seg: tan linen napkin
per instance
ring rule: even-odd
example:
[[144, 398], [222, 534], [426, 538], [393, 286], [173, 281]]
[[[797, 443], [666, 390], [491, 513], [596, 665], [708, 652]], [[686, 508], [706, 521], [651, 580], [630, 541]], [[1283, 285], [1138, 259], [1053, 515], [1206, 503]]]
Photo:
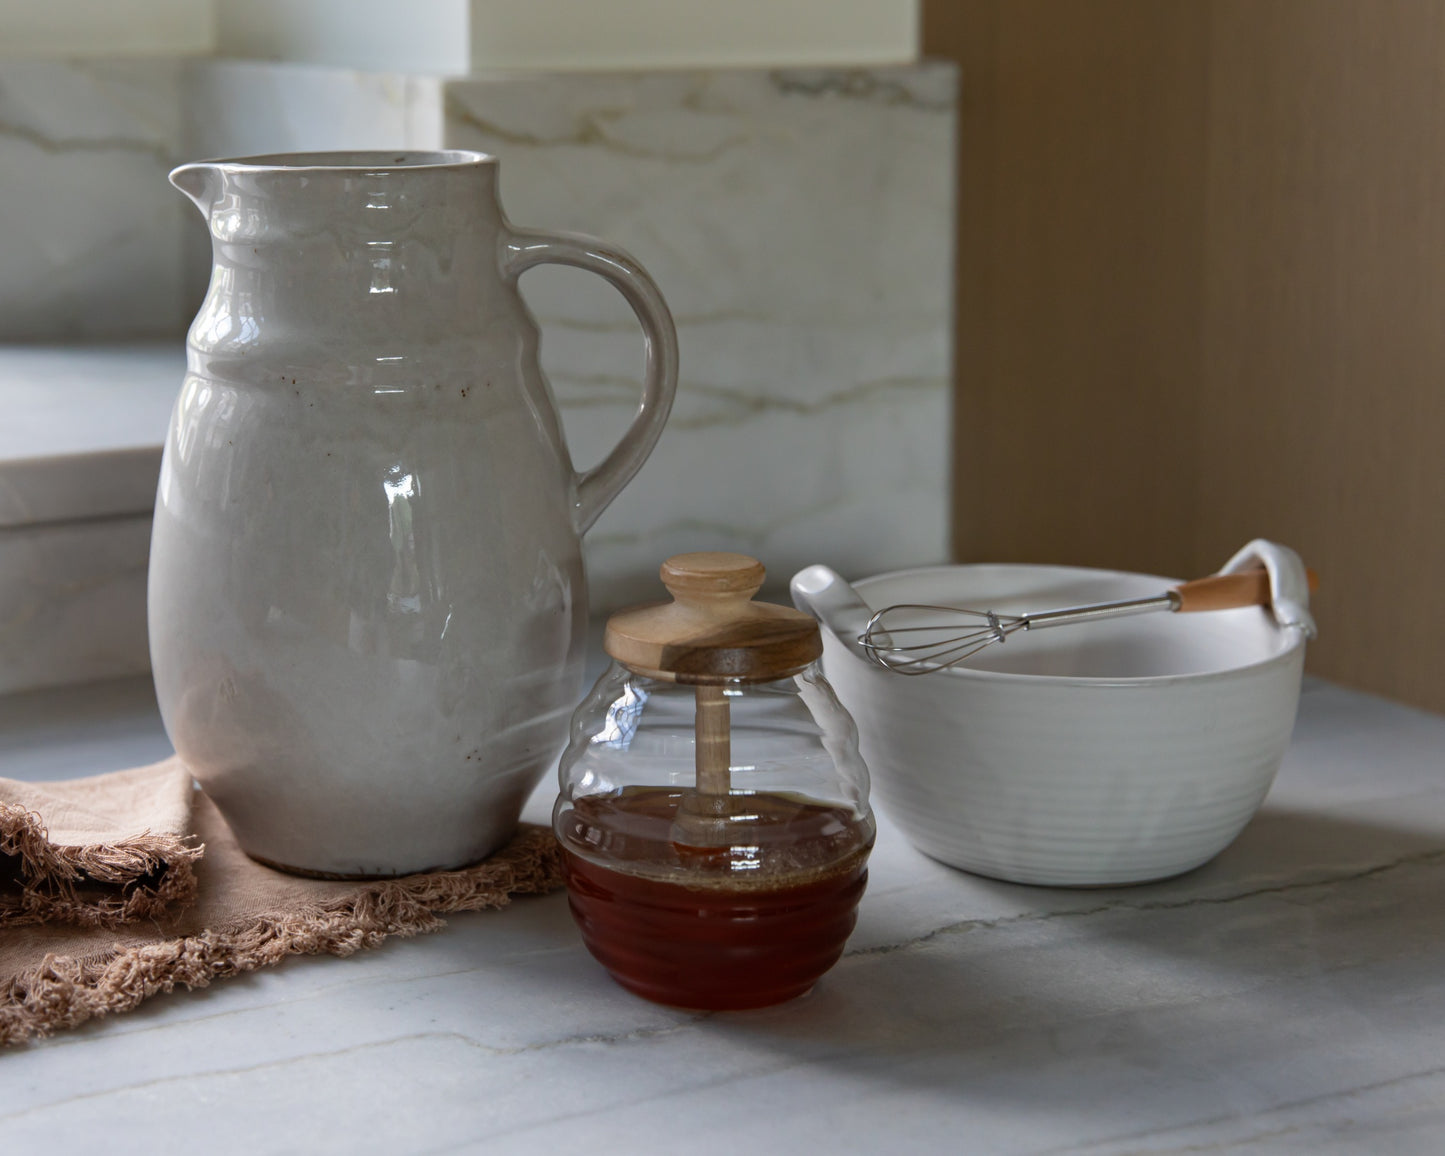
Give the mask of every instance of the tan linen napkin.
[[[505, 907], [513, 895], [550, 892], [562, 885], [560, 853], [549, 829], [523, 824], [513, 842], [484, 862], [467, 868], [370, 881], [334, 881], [286, 875], [247, 858], [213, 804], [200, 792], [193, 792], [192, 831], [205, 853], [194, 865], [196, 901], [185, 909], [150, 913], [146, 921], [101, 928], [52, 922], [0, 927], [0, 1046], [81, 1024], [92, 1017], [130, 1010], [155, 993], [205, 986], [214, 980], [274, 964], [289, 955], [327, 953], [342, 956], [377, 945], [389, 936], [410, 936], [444, 927], [438, 913]], [[176, 759], [143, 770], [157, 777], [186, 771]], [[139, 771], [88, 780], [103, 788]], [[44, 784], [45, 791], [58, 791], [62, 784]]]
[[190, 837], [194, 790], [189, 772], [175, 759], [161, 764], [80, 780], [42, 784], [0, 779], [0, 928], [46, 920], [63, 920], [83, 926], [110, 927], [186, 904], [196, 895], [194, 864], [202, 850]]

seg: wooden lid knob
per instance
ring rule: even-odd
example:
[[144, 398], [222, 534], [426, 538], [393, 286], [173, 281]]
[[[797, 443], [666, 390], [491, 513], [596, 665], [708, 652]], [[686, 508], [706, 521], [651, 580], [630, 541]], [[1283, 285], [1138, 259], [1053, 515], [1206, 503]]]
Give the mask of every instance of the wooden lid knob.
[[732, 681], [768, 681], [796, 674], [821, 656], [821, 639], [815, 619], [788, 606], [751, 601], [765, 578], [765, 569], [757, 560], [742, 554], [703, 552], [674, 556], [662, 564], [661, 577], [674, 601], [623, 610], [609, 618], [604, 641], [606, 653], [639, 673], [684, 683], [714, 684]]
[[678, 555], [665, 561], [660, 568], [661, 579], [676, 601], [687, 603], [719, 596], [748, 602], [762, 586], [766, 572], [762, 563], [746, 555], [722, 552], [698, 552]]

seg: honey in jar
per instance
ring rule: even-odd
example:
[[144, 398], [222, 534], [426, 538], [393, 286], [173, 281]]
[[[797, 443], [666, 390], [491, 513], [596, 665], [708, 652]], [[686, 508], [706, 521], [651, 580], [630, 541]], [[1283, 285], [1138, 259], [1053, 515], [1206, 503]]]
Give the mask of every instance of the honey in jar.
[[805, 993], [836, 962], [855, 923], [874, 831], [855, 728], [817, 667], [821, 649], [816, 622], [791, 608], [753, 601], [765, 571], [754, 559], [729, 554], [692, 554], [671, 558], [661, 570], [673, 602], [622, 612], [609, 620], [605, 642], [612, 664], [575, 715], [553, 824], [564, 852], [570, 905], [588, 949], [623, 987], [657, 1002], [690, 1008], [727, 1009], [769, 1006]]

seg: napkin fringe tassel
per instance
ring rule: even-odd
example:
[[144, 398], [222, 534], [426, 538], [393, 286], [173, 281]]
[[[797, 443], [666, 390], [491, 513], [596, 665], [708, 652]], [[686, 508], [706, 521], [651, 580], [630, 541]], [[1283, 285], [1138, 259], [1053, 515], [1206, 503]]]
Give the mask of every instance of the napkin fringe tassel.
[[[12, 804], [0, 804], [0, 859], [8, 857], [18, 865], [19, 894], [7, 893], [0, 905], [0, 927], [59, 919], [79, 926], [110, 927], [184, 908], [194, 900], [198, 886], [194, 867], [205, 847], [173, 835], [154, 835], [147, 831], [109, 844], [60, 847], [50, 842], [45, 824], [37, 813]], [[81, 893], [89, 883], [121, 888], [118, 894]]]

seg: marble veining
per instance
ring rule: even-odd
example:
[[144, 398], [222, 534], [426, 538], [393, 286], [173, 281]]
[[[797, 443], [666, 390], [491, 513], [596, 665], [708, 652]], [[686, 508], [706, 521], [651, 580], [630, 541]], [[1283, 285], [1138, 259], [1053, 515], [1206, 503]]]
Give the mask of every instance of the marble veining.
[[943, 937], [1049, 920], [1077, 919], [1122, 912], [1170, 911], [1206, 905], [1231, 904], [1263, 897], [1306, 892], [1302, 899], [1307, 903], [1329, 896], [1331, 888], [1410, 868], [1435, 866], [1445, 863], [1445, 849], [1409, 855], [1384, 863], [1352, 871], [1327, 874], [1322, 878], [1274, 885], [1245, 887], [1228, 893], [1189, 895], [1135, 902], [1125, 898], [1077, 908], [1025, 912], [985, 919], [970, 919], [934, 928], [908, 939], [848, 950], [847, 956], [883, 955], [918, 948]]
[[180, 207], [163, 181], [181, 146], [182, 64], [176, 60], [87, 61], [5, 60], [0, 61], [0, 166], [6, 174], [5, 196], [0, 201], [0, 341], [132, 339], [176, 332], [184, 326], [187, 307], [182, 290]]
[[952, 112], [954, 92], [934, 82], [915, 83], [912, 76], [894, 70], [870, 69], [814, 69], [778, 70], [769, 73], [769, 80], [780, 92], [808, 97], [832, 96], [897, 106], [901, 105], [931, 112]]

